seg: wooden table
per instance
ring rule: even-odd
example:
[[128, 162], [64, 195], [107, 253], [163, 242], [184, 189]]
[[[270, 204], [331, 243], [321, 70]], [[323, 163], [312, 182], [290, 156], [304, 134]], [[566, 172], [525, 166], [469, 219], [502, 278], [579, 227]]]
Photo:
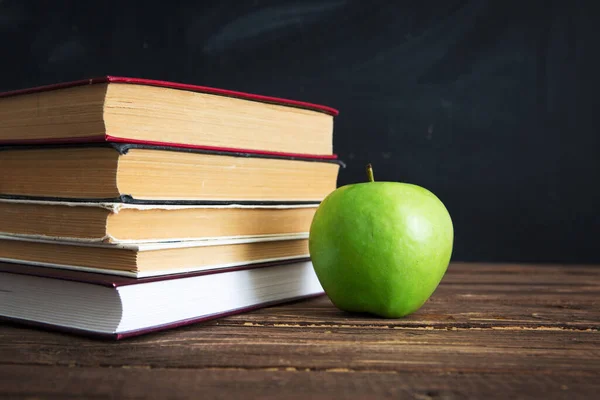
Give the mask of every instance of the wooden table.
[[577, 398], [592, 399], [600, 393], [600, 268], [580, 266], [543, 266], [460, 264], [451, 265], [442, 283], [431, 299], [416, 313], [404, 319], [388, 320], [347, 314], [336, 309], [325, 297], [261, 310], [199, 325], [118, 342], [101, 341], [30, 329], [8, 324], [0, 325], [0, 398], [224, 398], [318, 399], [402, 397], [418, 399], [475, 398]]

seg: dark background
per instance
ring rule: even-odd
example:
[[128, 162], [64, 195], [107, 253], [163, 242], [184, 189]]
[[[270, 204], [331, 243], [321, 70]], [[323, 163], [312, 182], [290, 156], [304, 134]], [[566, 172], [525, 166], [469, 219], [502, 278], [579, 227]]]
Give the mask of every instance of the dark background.
[[340, 0], [322, 1], [93, 1], [44, 1], [0, 0], [0, 91], [109, 74], [185, 82], [327, 104], [342, 111], [335, 124], [334, 149], [349, 166], [340, 173], [339, 185], [365, 180], [364, 164], [374, 163], [376, 180], [406, 181], [423, 186], [437, 194], [450, 210], [455, 226], [455, 260], [599, 263], [597, 248], [600, 237], [600, 177], [598, 116], [599, 62], [598, 5], [591, 1], [461, 1], [445, 0], [393, 1]]

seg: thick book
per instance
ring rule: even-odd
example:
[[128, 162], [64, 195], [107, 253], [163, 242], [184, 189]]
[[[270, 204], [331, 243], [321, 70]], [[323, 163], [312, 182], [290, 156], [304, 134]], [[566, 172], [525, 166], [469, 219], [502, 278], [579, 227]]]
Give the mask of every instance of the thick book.
[[0, 93], [0, 144], [119, 142], [136, 143], [229, 151], [237, 151], [291, 155], [302, 155], [306, 157], [333, 158], [333, 119], [339, 112], [331, 107], [299, 101], [180, 83], [123, 77], [107, 76], [97, 78]]
[[323, 290], [308, 258], [292, 262], [246, 266], [225, 272], [209, 272], [137, 279], [98, 274], [50, 269], [9, 263], [0, 263], [0, 318], [21, 323], [80, 334], [119, 339], [196, 323], [293, 300], [322, 295]]
[[219, 239], [230, 239], [286, 236], [298, 234], [308, 233], [318, 204], [249, 205], [238, 204], [198, 205], [131, 204], [125, 203], [76, 202], [0, 199], [0, 235], [20, 237], [64, 240], [88, 242], [127, 243]]
[[308, 233], [287, 236], [218, 240], [180, 241], [128, 244], [92, 243], [46, 239], [20, 238], [12, 236], [0, 236], [0, 261], [22, 263], [54, 268], [68, 269], [134, 277], [134, 278], [210, 270], [222, 270], [247, 264], [304, 258], [309, 256], [308, 241]]
[[0, 197], [8, 198], [67, 199], [127, 202], [214, 202], [220, 203], [243, 202], [250, 203], [319, 202], [336, 188], [338, 172], [342, 163], [337, 160], [323, 160], [292, 158], [240, 153], [228, 153], [198, 150], [189, 150], [130, 144], [103, 144], [99, 145], [55, 146], [20, 146], [0, 147]]

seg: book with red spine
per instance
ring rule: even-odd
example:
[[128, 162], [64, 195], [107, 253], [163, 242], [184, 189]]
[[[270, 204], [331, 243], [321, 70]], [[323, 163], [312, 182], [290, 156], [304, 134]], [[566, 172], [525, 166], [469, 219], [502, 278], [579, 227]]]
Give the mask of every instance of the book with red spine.
[[322, 159], [336, 159], [333, 149], [333, 120], [339, 111], [328, 106], [301, 101], [196, 85], [156, 80], [114, 76], [99, 77], [17, 90], [0, 93], [0, 145], [83, 143], [113, 142], [217, 151]]

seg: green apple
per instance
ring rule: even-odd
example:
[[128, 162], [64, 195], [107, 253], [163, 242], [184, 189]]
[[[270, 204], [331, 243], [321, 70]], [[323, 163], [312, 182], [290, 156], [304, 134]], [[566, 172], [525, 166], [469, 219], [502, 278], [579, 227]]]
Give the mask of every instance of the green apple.
[[309, 249], [315, 272], [326, 293], [336, 307], [344, 311], [369, 313], [386, 318], [398, 318], [414, 312], [420, 308], [435, 291], [446, 271], [452, 254], [454, 235], [452, 220], [444, 204], [431, 192], [420, 186], [398, 182], [374, 182], [371, 165], [368, 165], [369, 182], [348, 185], [340, 187], [328, 195], [319, 206], [315, 214], [310, 228]]

